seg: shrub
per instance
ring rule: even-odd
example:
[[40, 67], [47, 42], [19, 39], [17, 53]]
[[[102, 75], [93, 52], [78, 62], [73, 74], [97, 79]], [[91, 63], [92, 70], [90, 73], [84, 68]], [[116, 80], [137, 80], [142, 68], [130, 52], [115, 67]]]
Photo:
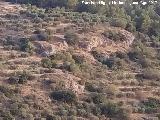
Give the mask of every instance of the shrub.
[[85, 109], [78, 109], [77, 111], [77, 115], [84, 117], [87, 116], [87, 113]]
[[58, 115], [61, 116], [67, 116], [68, 112], [68, 110], [62, 109], [61, 108], [58, 112]]
[[105, 100], [103, 95], [99, 94], [95, 94], [92, 96], [92, 100], [94, 104], [99, 104], [104, 102], [104, 100]]
[[116, 57], [115, 61], [115, 65], [113, 67], [115, 68], [112, 68], [116, 70], [119, 69], [123, 69], [127, 68], [127, 66], [126, 62], [122, 59], [117, 59]]
[[116, 42], [117, 41], [124, 41], [124, 35], [122, 33], [112, 30], [107, 30], [102, 33], [105, 37], [110, 39]]
[[68, 71], [73, 73], [76, 74], [81, 74], [81, 72], [78, 65], [73, 63], [71, 63], [68, 69]]
[[77, 55], [73, 55], [73, 58], [77, 64], [83, 64], [81, 63], [85, 62], [85, 60], [84, 56]]
[[49, 58], [45, 58], [41, 60], [41, 63], [43, 67], [47, 68], [51, 68], [52, 66], [52, 62]]
[[115, 117], [117, 116], [114, 116], [118, 114], [120, 110], [118, 106], [116, 104], [112, 103], [108, 102], [110, 103], [104, 103], [100, 105], [101, 113], [106, 116], [111, 117]]
[[114, 59], [112, 58], [108, 58], [110, 59], [106, 59], [106, 60], [102, 62], [103, 64], [107, 65], [107, 67], [111, 69], [114, 65]]
[[32, 52], [33, 52], [34, 47], [33, 46], [33, 45], [29, 40], [28, 38], [21, 38], [20, 40], [20, 44], [19, 44], [21, 52], [22, 51], [31, 53]]
[[53, 98], [55, 100], [64, 102], [71, 103], [76, 102], [77, 98], [75, 93], [71, 91], [66, 91], [62, 90], [60, 91], [55, 91], [51, 93], [51, 98]]
[[149, 98], [147, 99], [149, 100], [145, 101], [142, 102], [146, 109], [147, 108], [156, 108], [160, 107], [160, 100], [159, 100], [155, 98]]
[[15, 77], [13, 76], [8, 79], [8, 80], [10, 84], [17, 84], [19, 80], [18, 77]]
[[34, 31], [34, 33], [35, 35], [30, 38], [33, 40], [42, 41], [46, 41], [48, 38], [49, 37], [47, 33], [40, 30], [38, 30]]
[[50, 59], [53, 60], [60, 60], [64, 61], [73, 62], [74, 64], [74, 59], [73, 61], [72, 56], [69, 52], [65, 52], [61, 51], [63, 52], [57, 52], [57, 53], [50, 56]]
[[131, 115], [130, 115], [132, 110], [129, 108], [125, 109], [127, 108], [123, 109], [125, 108], [120, 108], [118, 115], [119, 120], [132, 120]]
[[67, 120], [77, 120], [77, 117], [75, 116], [69, 116], [68, 115]]
[[61, 118], [59, 116], [55, 115], [47, 115], [46, 118], [46, 120], [61, 120]]
[[78, 35], [76, 33], [69, 31], [70, 32], [66, 32], [64, 36], [64, 37], [66, 41], [69, 45], [77, 45], [79, 41]]
[[127, 23], [126, 19], [118, 18], [112, 18], [110, 22], [111, 26], [117, 27], [126, 28], [127, 24]]
[[143, 58], [139, 60], [139, 65], [140, 63], [142, 67], [145, 68], [151, 67], [151, 60], [147, 58]]
[[95, 115], [95, 116], [99, 116], [101, 113], [101, 109], [99, 107], [95, 106], [91, 106], [91, 113]]
[[118, 90], [116, 86], [114, 85], [109, 85], [106, 89], [107, 94], [112, 95], [116, 95]]
[[100, 50], [95, 49], [95, 50], [92, 51], [92, 54], [94, 57], [96, 59], [100, 62], [102, 63], [106, 61], [108, 58], [108, 56], [107, 55], [103, 55]]
[[104, 64], [108, 66], [108, 68], [117, 70], [118, 69], [124, 69], [127, 65], [124, 60], [116, 57], [113, 57], [109, 58], [102, 62]]
[[155, 80], [160, 80], [160, 77], [159, 70], [148, 68], [147, 70], [146, 68], [143, 72], [143, 77], [144, 79]]
[[142, 55], [138, 52], [136, 51], [131, 50], [133, 51], [131, 51], [128, 53], [129, 59], [136, 62], [139, 58], [141, 58]]
[[14, 84], [23, 84], [27, 82], [27, 81], [32, 79], [32, 77], [28, 72], [24, 71], [20, 72], [16, 72], [13, 76], [8, 79], [9, 81], [9, 83]]
[[74, 108], [70, 109], [69, 110], [68, 115], [71, 116], [71, 115], [76, 116], [77, 114], [77, 113], [76, 109], [72, 109]]
[[0, 91], [2, 94], [3, 92], [5, 96], [9, 97], [14, 95], [14, 91], [7, 86], [2, 85], [4, 86], [0, 85]]
[[14, 119], [14, 116], [8, 111], [0, 110], [1, 115], [0, 113], [0, 115], [1, 119], [6, 120], [10, 120]]
[[102, 91], [102, 89], [95, 85], [91, 83], [86, 83], [85, 85], [85, 89], [91, 92], [96, 92], [101, 93]]
[[126, 53], [120, 52], [119, 51], [115, 53], [117, 58], [123, 59], [127, 59], [128, 57]]
[[157, 113], [158, 109], [149, 107], [147, 108], [145, 108], [145, 113], [150, 114]]
[[146, 58], [155, 58], [156, 54], [155, 50], [153, 48], [149, 47], [147, 47], [144, 43], [140, 41], [136, 41], [136, 42], [133, 47], [134, 47], [128, 54], [128, 55], [130, 59], [131, 60], [136, 62], [140, 60], [142, 60]]
[[8, 45], [14, 46], [15, 45], [14, 40], [12, 36], [7, 36], [7, 37], [4, 41], [4, 45], [10, 46]]
[[157, 113], [158, 110], [160, 106], [160, 100], [155, 98], [150, 98], [152, 97], [148, 98], [148, 100], [145, 100], [141, 101], [140, 105], [141, 109], [144, 109], [145, 113], [150, 113], [148, 114]]
[[25, 71], [22, 72], [18, 73], [16, 73], [16, 77], [17, 75], [19, 79], [18, 83], [21, 84], [26, 83], [28, 79], [29, 81], [31, 78], [31, 77], [30, 73], [29, 73]]
[[135, 32], [136, 30], [135, 25], [134, 27], [133, 23], [128, 23], [127, 22], [126, 27], [125, 29], [130, 32]]

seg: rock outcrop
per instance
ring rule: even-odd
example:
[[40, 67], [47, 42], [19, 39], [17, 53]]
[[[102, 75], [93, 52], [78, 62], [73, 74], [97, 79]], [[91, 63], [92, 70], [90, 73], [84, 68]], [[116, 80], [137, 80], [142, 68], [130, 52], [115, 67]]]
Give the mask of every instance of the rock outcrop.
[[44, 57], [50, 56], [51, 55], [57, 52], [56, 51], [56, 50], [54, 45], [47, 43], [49, 42], [43, 41], [34, 41], [33, 43], [36, 48], [36, 52]]
[[40, 77], [42, 78], [54, 80], [56, 85], [54, 86], [61, 87], [59, 86], [63, 87], [60, 89], [67, 89], [71, 90], [77, 94], [75, 95], [79, 95], [84, 93], [85, 86], [78, 83], [82, 80], [81, 79], [71, 74], [67, 73], [65, 73], [61, 70], [55, 69], [56, 70], [52, 73], [45, 74]]
[[82, 36], [79, 46], [79, 47], [87, 51], [91, 51], [95, 49], [96, 47], [96, 49], [100, 49], [103, 53], [103, 54], [107, 54], [107, 55], [118, 51], [122, 51], [122, 52], [126, 51], [133, 42], [134, 38], [134, 35], [131, 33], [123, 29], [119, 28], [111, 28], [113, 27], [109, 28], [108, 29], [114, 32], [116, 32], [122, 36], [123, 36], [123, 41], [121, 41], [117, 39], [117, 41], [114, 41], [110, 39], [103, 36], [102, 31], [96, 31], [96, 33], [89, 33], [82, 35], [86, 37], [83, 38]]

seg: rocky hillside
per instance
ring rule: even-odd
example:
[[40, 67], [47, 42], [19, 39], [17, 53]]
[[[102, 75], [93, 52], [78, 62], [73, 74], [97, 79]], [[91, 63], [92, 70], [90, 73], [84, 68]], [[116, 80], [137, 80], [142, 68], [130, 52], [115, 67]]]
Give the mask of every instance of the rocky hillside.
[[[153, 41], [152, 41], [141, 33], [132, 33], [119, 27], [114, 27], [107, 23], [92, 23], [92, 25], [88, 25], [88, 23], [78, 24], [67, 15], [69, 13], [58, 8], [49, 11], [28, 5], [20, 5], [4, 2], [0, 2], [0, 76], [0, 107], [0, 119], [33, 120], [45, 119], [48, 120], [106, 120], [110, 119], [117, 120], [147, 120], [158, 120], [160, 109], [160, 84], [159, 53], [159, 46], [153, 47]], [[79, 16], [84, 13], [73, 13], [72, 17]]]

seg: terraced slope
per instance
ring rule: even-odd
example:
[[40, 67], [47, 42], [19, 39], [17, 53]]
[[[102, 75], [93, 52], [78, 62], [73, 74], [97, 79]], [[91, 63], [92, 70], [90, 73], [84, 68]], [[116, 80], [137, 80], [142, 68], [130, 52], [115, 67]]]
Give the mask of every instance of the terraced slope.
[[[47, 17], [37, 16], [37, 13], [44, 13], [44, 9], [33, 8], [2, 2], [0, 2], [0, 74], [0, 94], [1, 92], [0, 106], [2, 106], [0, 115], [2, 119], [12, 119], [21, 120], [44, 119], [69, 120], [74, 118], [80, 120], [106, 120], [109, 118], [119, 120], [121, 119], [136, 120], [146, 119], [151, 120], [158, 120], [158, 116], [160, 112], [160, 97], [159, 68], [156, 72], [159, 74], [153, 74], [149, 79], [143, 79], [143, 68], [136, 61], [132, 61], [124, 56], [130, 54], [135, 45], [135, 35], [123, 29], [109, 26], [105, 24], [92, 26], [86, 33], [84, 30], [84, 26], [78, 25], [66, 17], [57, 17], [56, 11]], [[73, 104], [52, 99], [51, 94], [52, 92], [61, 90], [71, 90], [76, 96], [78, 100]], [[157, 55], [157, 50], [160, 48], [154, 49], [153, 49], [148, 41], [148, 49], [151, 51], [153, 60], [151, 64], [159, 65], [159, 61], [154, 61], [154, 54]], [[105, 104], [108, 101], [117, 104], [112, 106]], [[66, 36], [67, 32], [69, 35], [69, 40], [73, 39], [73, 41], [67, 41], [68, 36]], [[113, 57], [115, 54], [120, 56], [118, 59]], [[110, 36], [110, 35], [113, 31], [114, 35]], [[118, 38], [113, 37], [118, 34]], [[74, 34], [69, 33], [74, 31]], [[124, 111], [120, 114], [118, 113]]]

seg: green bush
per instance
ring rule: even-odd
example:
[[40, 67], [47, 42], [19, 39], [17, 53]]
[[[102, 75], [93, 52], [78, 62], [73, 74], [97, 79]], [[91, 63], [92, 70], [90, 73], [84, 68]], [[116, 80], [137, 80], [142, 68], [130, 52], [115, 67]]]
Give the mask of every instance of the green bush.
[[111, 57], [102, 62], [103, 64], [107, 65], [108, 68], [116, 70], [119, 69], [123, 69], [127, 67], [127, 66], [126, 62], [122, 59], [115, 57]]
[[99, 116], [101, 113], [101, 109], [99, 107], [95, 106], [91, 106], [91, 113], [96, 116]]
[[31, 78], [31, 77], [30, 73], [29, 73], [25, 71], [22, 72], [18, 73], [16, 73], [16, 77], [17, 75], [19, 79], [18, 83], [21, 84], [26, 83], [28, 79], [29, 81]]
[[29, 40], [28, 38], [21, 38], [20, 40], [20, 44], [19, 44], [21, 52], [22, 51], [32, 53], [34, 49], [33, 45]]
[[47, 115], [46, 118], [46, 120], [61, 120], [61, 118], [59, 116], [55, 115]]
[[44, 41], [48, 40], [49, 36], [46, 32], [40, 30], [36, 30], [35, 32], [34, 30], [34, 36], [31, 37], [31, 40], [38, 41]]
[[104, 103], [100, 105], [101, 113], [106, 116], [112, 117], [116, 117], [117, 114], [118, 116], [120, 109], [116, 104], [112, 103], [108, 102], [110, 103]]
[[10, 120], [14, 119], [13, 115], [8, 111], [0, 110], [1, 115], [0, 113], [0, 115], [1, 119], [6, 120]]
[[73, 58], [77, 64], [81, 64], [85, 62], [85, 60], [84, 56], [77, 55], [73, 55]]
[[9, 97], [14, 95], [14, 91], [7, 86], [2, 85], [4, 86], [0, 85], [0, 92], [4, 94], [5, 96]]
[[151, 60], [147, 58], [143, 58], [138, 61], [138, 62], [143, 68], [147, 68], [151, 67]]
[[52, 62], [49, 58], [45, 58], [41, 60], [41, 63], [43, 67], [47, 68], [51, 68], [52, 66]]
[[74, 59], [73, 61], [71, 53], [67, 52], [62, 52], [64, 51], [60, 52], [57, 52], [57, 53], [50, 56], [50, 59], [53, 60], [62, 60], [64, 63], [66, 61], [74, 63]]
[[76, 116], [77, 114], [77, 110], [73, 108], [71, 109], [69, 109], [68, 115], [71, 116], [71, 115]]
[[129, 59], [135, 62], [139, 61], [138, 60], [143, 58], [143, 57], [142, 53], [139, 52], [135, 50], [133, 50], [129, 52], [128, 51], [128, 55]]
[[93, 49], [92, 54], [94, 57], [96, 59], [100, 62], [102, 63], [106, 61], [108, 58], [108, 56], [104, 55], [99, 51], [98, 50], [94, 50]]
[[118, 90], [116, 86], [114, 85], [109, 85], [108, 87], [107, 85], [106, 92], [108, 95], [112, 95], [113, 96], [117, 94]]
[[68, 71], [73, 73], [74, 74], [81, 74], [81, 72], [78, 65], [73, 63], [72, 62], [69, 66]]
[[19, 80], [19, 78], [14, 76], [13, 76], [8, 79], [8, 80], [10, 84], [17, 84]]
[[77, 109], [77, 115], [82, 117], [86, 117], [87, 115], [87, 113], [85, 109]]
[[124, 41], [124, 35], [122, 33], [112, 30], [107, 30], [103, 32], [103, 34], [105, 37], [110, 39], [116, 42], [117, 41]]
[[104, 96], [104, 95], [99, 94], [95, 94], [92, 96], [92, 100], [94, 104], [98, 104], [103, 103], [105, 99]]
[[131, 113], [130, 112], [125, 109], [127, 108], [123, 109], [125, 108], [120, 108], [118, 115], [117, 119], [118, 118], [120, 120], [132, 120]]
[[66, 42], [70, 45], [77, 45], [79, 41], [78, 35], [76, 33], [69, 31], [70, 32], [66, 32], [64, 37], [65, 37]]
[[142, 110], [143, 108], [145, 112], [145, 113], [152, 114], [153, 113], [157, 113], [158, 110], [160, 106], [160, 100], [155, 98], [150, 98], [152, 97], [148, 98], [148, 100], [145, 100], [141, 101], [140, 105]]
[[111, 26], [117, 27], [126, 28], [127, 24], [127, 23], [126, 19], [120, 18], [112, 18], [110, 22]]
[[117, 70], [118, 69], [123, 69], [127, 68], [127, 66], [126, 62], [122, 59], [115, 58], [115, 63], [113, 67], [113, 69]]
[[4, 41], [4, 45], [9, 46], [9, 45], [14, 46], [15, 45], [14, 40], [12, 36], [7, 36], [5, 40]]
[[147, 108], [156, 108], [160, 107], [160, 100], [159, 100], [155, 98], [148, 98], [148, 100], [146, 101], [142, 101], [142, 102], [146, 109]]
[[85, 85], [85, 89], [89, 91], [90, 92], [94, 92], [101, 93], [102, 92], [102, 88], [101, 88], [96, 85], [92, 83], [88, 83], [88, 81]]
[[144, 70], [142, 74], [143, 74], [143, 78], [145, 79], [154, 80], [160, 80], [160, 74], [159, 70], [154, 69], [150, 68], [148, 68]]
[[73, 103], [77, 101], [77, 98], [75, 93], [71, 91], [66, 91], [63, 90], [59, 91], [55, 91], [51, 93], [51, 98], [55, 100], [69, 103]]
[[69, 116], [68, 115], [67, 120], [77, 120], [77, 117], [75, 116]]
[[12, 76], [8, 79], [9, 83], [14, 84], [23, 84], [27, 82], [27, 81], [32, 79], [32, 76], [30, 75], [31, 74], [25, 71], [20, 72], [22, 71], [18, 72], [17, 72]]

